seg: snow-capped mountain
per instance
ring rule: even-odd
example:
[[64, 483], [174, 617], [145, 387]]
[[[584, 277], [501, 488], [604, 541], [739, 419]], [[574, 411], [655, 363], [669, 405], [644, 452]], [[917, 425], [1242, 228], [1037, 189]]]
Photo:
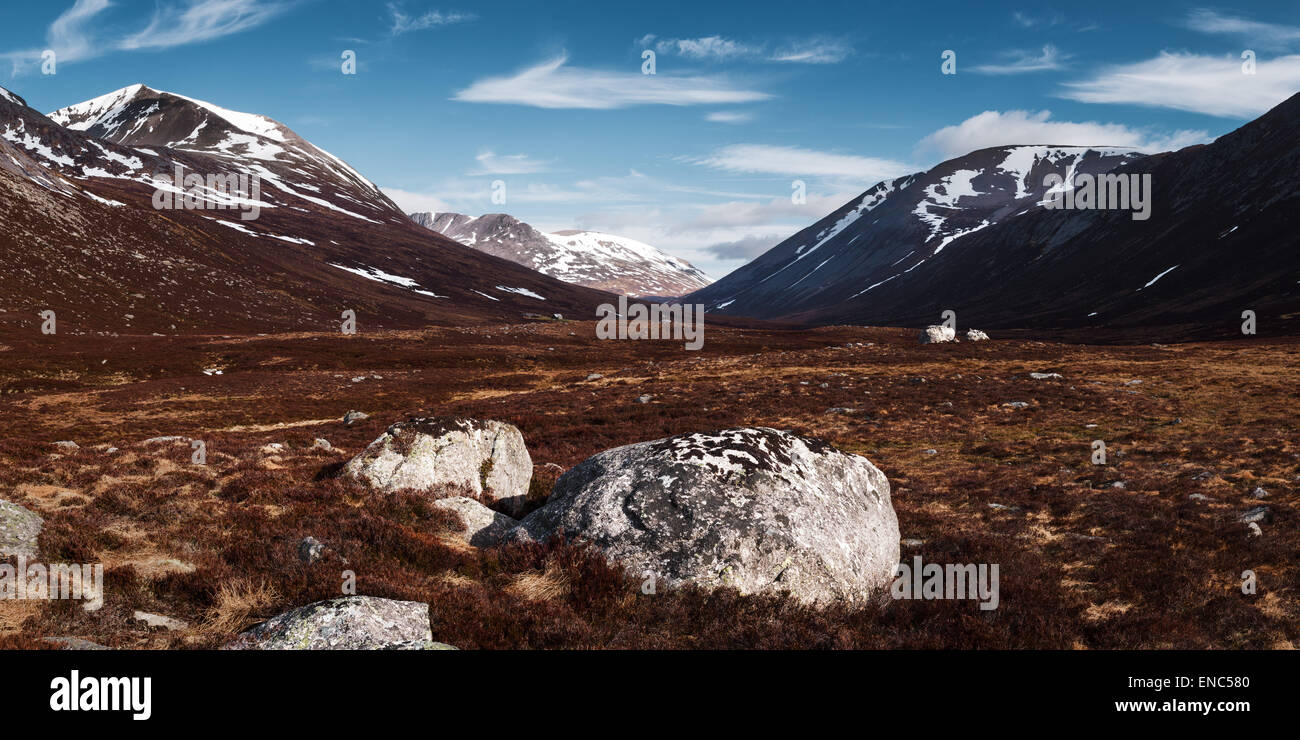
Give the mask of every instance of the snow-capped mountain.
[[[955, 310], [960, 327], [1079, 330], [1086, 336], [1142, 334], [1166, 339], [1240, 335], [1244, 311], [1254, 311], [1259, 334], [1295, 334], [1300, 325], [1300, 146], [1300, 93], [1253, 121], [1209, 144], [1143, 157], [1119, 150], [1024, 146], [981, 150], [939, 165], [930, 171], [881, 184], [718, 282], [686, 298], [707, 303], [709, 310], [785, 320], [807, 325], [856, 324], [915, 326], [938, 322], [942, 311]], [[1043, 176], [1053, 171], [1069, 181], [1075, 174], [1107, 172], [1150, 177], [1150, 217], [1137, 220], [1125, 209], [1049, 209], [1044, 206]]]
[[456, 213], [426, 213], [411, 213], [412, 221], [468, 246], [518, 263], [566, 282], [638, 297], [676, 297], [708, 285], [709, 278], [689, 263], [637, 240], [593, 231], [562, 231], [546, 234], [507, 214], [489, 214], [476, 218]]
[[[515, 320], [527, 313], [591, 314], [610, 295], [568, 284], [473, 250], [412, 224], [402, 211], [354, 169], [273, 120], [137, 85], [46, 115], [30, 108], [19, 95], [0, 89], [0, 237], [1, 330], [30, 326], [40, 310], [56, 310], [62, 332], [337, 330], [342, 310], [354, 310], [360, 326], [372, 328]], [[260, 182], [260, 193], [225, 194], [206, 185], [180, 188], [171, 179], [178, 168], [188, 176], [242, 176]], [[187, 193], [198, 208], [182, 208]], [[158, 194], [178, 196], [159, 205]], [[256, 219], [242, 218], [256, 207]]]
[[1049, 146], [1020, 146], [985, 149], [942, 163], [931, 170], [879, 183], [841, 208], [691, 297], [706, 304], [708, 310], [770, 319], [819, 308], [861, 296], [892, 281], [901, 280], [941, 256], [955, 242], [999, 222], [1038, 207], [1047, 189], [1042, 183], [1049, 173], [1065, 177], [1080, 173], [1099, 174], [1142, 157], [1126, 149]]

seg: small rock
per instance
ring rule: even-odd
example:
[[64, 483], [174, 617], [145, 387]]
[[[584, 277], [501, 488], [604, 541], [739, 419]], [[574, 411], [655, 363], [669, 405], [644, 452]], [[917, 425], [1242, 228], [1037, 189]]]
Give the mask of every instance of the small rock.
[[989, 340], [989, 336], [984, 331], [976, 329], [969, 329], [966, 334], [967, 341], [980, 341]]
[[636, 398], [636, 402], [644, 404], [649, 402], [653, 399], [653, 395], [642, 395]]
[[312, 449], [321, 449], [326, 451], [330, 451], [333, 449], [328, 440], [321, 438], [315, 438]]
[[56, 441], [54, 444], [59, 447], [66, 449], [73, 449], [71, 450], [79, 449], [79, 446], [76, 442], [68, 440], [62, 441]]
[[1048, 373], [1032, 372], [1028, 375], [1033, 379], [1039, 380], [1052, 379], [1060, 379], [1063, 377], [1061, 374], [1053, 372]]
[[455, 512], [466, 526], [457, 532], [457, 536], [466, 543], [476, 547], [488, 547], [496, 545], [508, 531], [519, 525], [517, 520], [488, 508], [479, 502], [467, 497], [451, 497], [433, 502], [432, 506], [436, 509]]
[[1143, 383], [1143, 381], [1139, 379], [1135, 379], [1133, 380], [1127, 381], [1123, 384], [1127, 386], [1132, 386], [1139, 385]]
[[1269, 495], [1267, 491], [1262, 487], [1256, 487], [1251, 494], [1255, 498], [1264, 498]]
[[354, 422], [368, 418], [369, 414], [353, 410], [348, 411], [341, 420], [345, 426], [351, 426]]
[[134, 619], [143, 622], [150, 627], [157, 627], [164, 628], [170, 631], [188, 629], [188, 623], [179, 619], [136, 610], [133, 614]]
[[956, 341], [956, 334], [954, 328], [938, 325], [930, 325], [920, 332], [919, 338], [920, 344], [948, 343]]
[[43, 518], [16, 504], [0, 499], [0, 559], [12, 556], [18, 556], [28, 559], [38, 558], [38, 538], [43, 526]]
[[924, 450], [924, 454], [931, 455], [939, 454], [938, 453], [937, 449], [929, 448], [931, 449], [928, 449]]
[[1252, 508], [1238, 516], [1238, 521], [1246, 524], [1263, 522], [1268, 523], [1272, 521], [1272, 512], [1268, 506], [1258, 506]]
[[316, 602], [279, 615], [243, 633], [224, 649], [295, 650], [341, 650], [382, 649], [406, 643], [432, 641], [428, 604], [421, 602], [400, 601], [366, 596], [352, 596]]
[[99, 644], [82, 638], [72, 637], [48, 637], [42, 639], [46, 642], [61, 645], [63, 650], [111, 650], [111, 648]]
[[1000, 511], [1020, 511], [1019, 507], [992, 502], [988, 502], [988, 507]]
[[586, 381], [592, 381], [601, 379], [605, 376], [599, 373], [591, 373], [586, 377]]
[[901, 539], [901, 545], [905, 547], [919, 547], [923, 545], [924, 541], [920, 539], [909, 538], [909, 539]]
[[308, 536], [299, 543], [298, 550], [299, 559], [303, 562], [309, 564], [319, 561], [324, 553], [324, 545], [313, 537]]
[[145, 445], [164, 443], [168, 443], [185, 441], [187, 437], [179, 436], [161, 436], [147, 439], [141, 442], [140, 444]]
[[1019, 409], [1025, 408], [1029, 406], [1028, 402], [1018, 401], [1013, 401], [1002, 404], [1003, 406], [1012, 408]]
[[385, 650], [459, 650], [459, 648], [445, 643], [428, 640], [413, 640], [394, 643], [384, 646], [378, 649]]
[[1199, 501], [1216, 501], [1217, 499], [1204, 494], [1198, 493], [1194, 493], [1189, 496], [1189, 499]]
[[846, 407], [835, 407], [828, 409], [827, 414], [853, 414], [857, 413], [858, 409]]
[[1126, 485], [1124, 481], [1115, 481], [1111, 483], [1111, 487], [1119, 489], [1125, 489]]

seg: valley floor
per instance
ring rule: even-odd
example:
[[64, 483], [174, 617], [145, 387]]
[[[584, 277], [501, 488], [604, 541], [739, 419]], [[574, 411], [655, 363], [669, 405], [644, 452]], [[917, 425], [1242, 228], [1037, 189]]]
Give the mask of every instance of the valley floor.
[[[211, 337], [41, 337], [0, 343], [0, 495], [45, 519], [40, 545], [44, 562], [104, 563], [106, 605], [91, 613], [72, 601], [0, 601], [0, 648], [51, 647], [40, 637], [74, 636], [117, 648], [210, 648], [268, 616], [339, 594], [342, 571], [356, 572], [357, 593], [430, 603], [434, 639], [464, 648], [1285, 648], [1300, 644], [1300, 432], [1300, 342], [1293, 339], [1136, 346], [1091, 346], [1016, 340], [921, 346], [912, 331], [842, 327], [798, 332], [709, 328], [701, 352], [685, 352], [681, 342], [597, 341], [592, 322], [564, 322], [368, 334]], [[390, 423], [412, 414], [460, 415], [505, 420], [521, 428], [536, 466], [532, 495], [539, 504], [559, 473], [604, 448], [686, 432], [749, 424], [793, 430], [867, 456], [890, 477], [906, 562], [999, 564], [999, 608], [982, 612], [975, 601], [889, 601], [859, 609], [803, 607], [787, 599], [690, 588], [642, 595], [638, 583], [579, 546], [556, 543], [476, 550], [446, 534], [451, 522], [417, 494], [374, 495], [351, 489], [334, 474]], [[298, 559], [298, 542], [309, 535], [326, 544], [326, 557], [308, 567]], [[184, 620], [182, 629], [150, 628], [132, 616], [138, 610]], [[204, 441], [207, 464], [192, 465], [189, 438]], [[1238, 517], [1263, 505], [1258, 534]], [[1108, 464], [1093, 465], [1093, 440], [1105, 441]], [[1257, 594], [1242, 594], [1243, 571], [1256, 574]], [[339, 419], [354, 408], [370, 416], [347, 427]]]

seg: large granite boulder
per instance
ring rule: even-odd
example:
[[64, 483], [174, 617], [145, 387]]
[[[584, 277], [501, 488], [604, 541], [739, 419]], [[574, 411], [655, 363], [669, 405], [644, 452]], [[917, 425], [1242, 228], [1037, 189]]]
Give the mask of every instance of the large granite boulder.
[[432, 642], [428, 604], [364, 596], [350, 596], [317, 602], [279, 615], [243, 633], [228, 645], [226, 649], [279, 650], [357, 650], [388, 649], [396, 645]]
[[923, 344], [948, 343], [957, 341], [955, 330], [951, 327], [939, 325], [930, 325], [920, 332], [919, 341]]
[[528, 516], [510, 537], [539, 541], [556, 534], [589, 542], [637, 576], [672, 586], [686, 581], [709, 586], [732, 586], [746, 593], [784, 591], [808, 603], [864, 600], [893, 579], [900, 552], [898, 525], [886, 476], [865, 457], [842, 452], [821, 441], [769, 428], [738, 428], [709, 433], [687, 434], [615, 448], [592, 456], [560, 477], [547, 504]]
[[516, 515], [522, 512], [532, 475], [533, 465], [522, 435], [516, 427], [499, 421], [448, 417], [412, 419], [394, 424], [343, 468], [344, 477], [385, 492], [407, 489], [428, 490], [442, 488], [456, 489], [496, 509]]

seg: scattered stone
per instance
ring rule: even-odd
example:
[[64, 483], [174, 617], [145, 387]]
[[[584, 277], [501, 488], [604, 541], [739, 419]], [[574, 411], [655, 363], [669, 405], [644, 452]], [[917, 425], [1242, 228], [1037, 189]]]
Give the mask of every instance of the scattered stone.
[[1019, 409], [1025, 408], [1029, 406], [1028, 402], [1018, 401], [1013, 401], [1002, 404], [1003, 406], [1012, 408]]
[[1256, 487], [1251, 494], [1255, 498], [1264, 498], [1269, 495], [1267, 491], [1262, 487]]
[[930, 449], [923, 450], [924, 454], [930, 455], [934, 455], [938, 454], [938, 453], [937, 449], [930, 448]]
[[489, 547], [498, 544], [506, 533], [518, 525], [518, 521], [510, 517], [487, 508], [477, 501], [467, 497], [453, 497], [436, 500], [432, 505], [436, 509], [455, 512], [466, 526], [457, 533], [458, 537], [468, 544], [477, 547]]
[[954, 328], [938, 325], [930, 325], [920, 332], [919, 338], [920, 344], [947, 343], [956, 341], [956, 336]]
[[1112, 488], [1122, 489], [1126, 489], [1126, 483], [1123, 481], [1115, 481], [1110, 484]]
[[332, 446], [328, 440], [321, 438], [316, 438], [311, 449], [320, 449], [326, 451], [332, 451]]
[[1189, 499], [1199, 501], [1216, 501], [1217, 499], [1207, 495], [1199, 493], [1194, 493], [1189, 496]]
[[563, 320], [563, 315], [559, 313], [553, 313], [552, 316], [555, 320]]
[[1127, 386], [1132, 386], [1139, 385], [1143, 383], [1143, 381], [1139, 379], [1135, 379], [1133, 380], [1127, 381], [1123, 384]]
[[76, 442], [68, 440], [64, 440], [62, 441], [57, 441], [53, 444], [61, 448], [73, 450], [79, 449], [79, 446]]
[[533, 466], [522, 435], [516, 427], [499, 421], [449, 417], [411, 418], [395, 424], [343, 467], [344, 477], [387, 493], [409, 488], [424, 491], [452, 487], [463, 489], [490, 506], [514, 514], [521, 513], [532, 476]]
[[145, 445], [180, 442], [187, 441], [187, 437], [174, 435], [172, 436], [164, 436], [149, 438], [139, 444]]
[[0, 559], [12, 556], [34, 559], [39, 557], [38, 538], [43, 526], [43, 519], [34, 513], [16, 504], [0, 499]]
[[1271, 510], [1268, 506], [1258, 506], [1252, 508], [1238, 516], [1238, 521], [1246, 524], [1263, 522], [1267, 523], [1271, 522], [1273, 517]]
[[644, 404], [649, 402], [653, 399], [653, 395], [642, 395], [636, 398], [636, 402]]
[[351, 410], [343, 416], [342, 421], [345, 426], [351, 426], [354, 422], [368, 418], [369, 414], [353, 410]]
[[992, 502], [988, 502], [988, 507], [1000, 511], [1020, 511], [1019, 507]]
[[43, 641], [55, 644], [61, 645], [63, 650], [111, 650], [111, 648], [82, 638], [72, 637], [45, 637]]
[[1195, 476], [1191, 479], [1198, 481], [1202, 481], [1210, 479], [1214, 475], [1209, 471], [1203, 471]]
[[1033, 379], [1037, 380], [1054, 379], [1060, 379], [1063, 377], [1061, 374], [1053, 372], [1048, 373], [1032, 372], [1028, 375]]
[[967, 341], [982, 341], [989, 340], [989, 336], [984, 331], [976, 329], [969, 329], [966, 334]]
[[457, 647], [444, 643], [428, 640], [414, 640], [394, 643], [384, 646], [378, 649], [385, 650], [460, 650]]
[[909, 538], [901, 540], [901, 545], [905, 547], [919, 547], [923, 545], [924, 541], [920, 539]]
[[299, 543], [298, 550], [299, 559], [306, 564], [310, 564], [318, 561], [322, 558], [324, 550], [324, 545], [312, 536], [307, 536]]
[[652, 577], [670, 587], [689, 581], [706, 586], [732, 586], [744, 593], [785, 591], [802, 602], [859, 601], [892, 581], [900, 553], [898, 525], [885, 475], [865, 457], [849, 454], [820, 441], [769, 428], [735, 428], [715, 432], [687, 434], [615, 448], [590, 457], [560, 478], [548, 503], [524, 519], [511, 538], [542, 541], [556, 534], [589, 542], [640, 578]]
[[138, 621], [144, 622], [148, 627], [164, 628], [170, 631], [183, 630], [188, 629], [188, 623], [179, 619], [137, 610], [133, 614], [133, 618]]
[[605, 376], [599, 373], [591, 373], [586, 377], [586, 381], [593, 381], [601, 379]]
[[406, 643], [432, 641], [428, 605], [422, 602], [399, 601], [367, 596], [351, 596], [317, 602], [279, 615], [243, 633], [224, 649], [295, 650], [345, 650], [382, 649]]
[[827, 414], [853, 414], [857, 413], [858, 409], [846, 407], [835, 407], [828, 409]]

